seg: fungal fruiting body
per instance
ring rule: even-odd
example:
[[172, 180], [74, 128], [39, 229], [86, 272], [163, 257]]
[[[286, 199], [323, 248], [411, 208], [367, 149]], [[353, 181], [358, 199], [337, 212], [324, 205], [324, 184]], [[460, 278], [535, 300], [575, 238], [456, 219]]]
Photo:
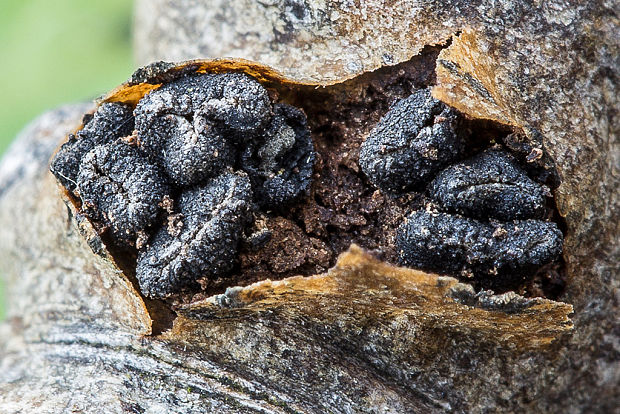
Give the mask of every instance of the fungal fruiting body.
[[79, 172], [80, 162], [85, 155], [97, 145], [104, 144], [124, 136], [131, 134], [134, 128], [134, 121], [131, 108], [127, 105], [116, 103], [103, 103], [94, 115], [85, 115], [83, 121], [84, 127], [75, 134], [71, 134], [67, 142], [62, 145], [51, 164], [51, 170], [60, 182], [70, 191], [74, 191], [77, 185], [77, 176]]
[[136, 275], [144, 295], [155, 298], [163, 298], [196, 284], [197, 279], [225, 277], [235, 265], [240, 240], [252, 223], [252, 216], [262, 208], [282, 209], [306, 192], [311, 182], [315, 154], [305, 115], [301, 110], [284, 104], [273, 104], [265, 88], [250, 76], [237, 73], [187, 75], [150, 92], [139, 101], [134, 110], [121, 103], [103, 103], [93, 116], [85, 118], [85, 126], [61, 147], [52, 162], [51, 169], [61, 183], [81, 201], [82, 212], [118, 246], [135, 246], [138, 251]]
[[[429, 88], [411, 89], [407, 80], [394, 77], [381, 88], [370, 87], [361, 97], [377, 99], [377, 104], [363, 105], [345, 94], [325, 94], [312, 88], [287, 90], [267, 89], [253, 77], [240, 73], [198, 73], [163, 65], [173, 71], [149, 84], [150, 91], [131, 103], [105, 102], [83, 120], [83, 127], [61, 146], [49, 167], [82, 213], [89, 218], [105, 243], [132, 265], [142, 293], [151, 298], [169, 298], [174, 302], [201, 290], [216, 290], [236, 284], [326, 271], [351, 243], [357, 243], [390, 262], [479, 281], [484, 288], [512, 289], [521, 277], [557, 260], [562, 248], [562, 233], [550, 218], [548, 183], [556, 177], [540, 141], [529, 140], [518, 132], [492, 137], [501, 144], [490, 145], [486, 139], [471, 140], [477, 129], [457, 112], [432, 97]], [[364, 141], [358, 129], [375, 124]], [[305, 109], [276, 100], [281, 95]], [[394, 97], [401, 98], [387, 110]]]
[[138, 258], [136, 271], [143, 293], [151, 297], [164, 297], [175, 291], [192, 284], [197, 275], [209, 277], [220, 277], [225, 275], [234, 267], [239, 241], [245, 227], [251, 219], [252, 193], [250, 182], [246, 174], [242, 172], [235, 173], [225, 172], [205, 185], [184, 190], [178, 200], [178, 211], [182, 225], [175, 223], [170, 227], [163, 227], [158, 230], [147, 248], [141, 251]]
[[375, 186], [384, 191], [394, 193], [400, 193], [423, 187], [437, 172], [459, 158], [463, 150], [463, 143], [458, 131], [458, 119], [455, 112], [431, 96], [429, 90], [423, 88], [397, 103], [379, 122], [361, 146], [359, 160], [361, 168]]
[[256, 197], [260, 205], [267, 208], [276, 208], [284, 206], [297, 198], [310, 184], [315, 154], [305, 115], [300, 110], [289, 105], [277, 104], [274, 108], [274, 115], [262, 136], [258, 139], [247, 143], [241, 155], [241, 166], [249, 175], [252, 182]]
[[494, 218], [500, 220], [508, 220], [532, 218], [541, 218], [545, 211], [545, 195], [548, 190], [542, 185], [529, 178], [526, 173], [509, 154], [504, 151], [496, 150], [487, 150], [467, 160], [455, 164], [442, 171], [430, 184], [429, 191], [431, 197], [449, 211], [480, 219]]
[[399, 229], [396, 242], [399, 247], [402, 263], [406, 265], [442, 273], [448, 272], [455, 274], [486, 276], [503, 275], [532, 270], [555, 259], [561, 253], [562, 243], [562, 234], [554, 223], [535, 220], [517, 220], [506, 222], [485, 222], [443, 212], [420, 210], [411, 213]]
[[530, 178], [514, 157], [501, 148], [491, 148], [463, 161], [455, 162], [462, 158], [465, 145], [462, 137], [453, 126], [459, 124], [456, 115], [431, 96], [429, 90], [422, 90], [399, 102], [385, 115], [363, 144], [360, 151], [360, 165], [372, 183], [381, 190], [393, 194], [403, 194], [414, 188], [425, 190], [430, 200], [426, 209], [413, 211], [396, 230], [395, 244], [402, 264], [436, 272], [471, 277], [513, 277], [556, 260], [562, 249], [563, 237], [555, 222], [541, 220], [546, 213], [546, 195], [550, 193], [546, 187]]
[[140, 233], [144, 231], [157, 220], [163, 200], [169, 194], [170, 189], [166, 179], [158, 166], [150, 164], [145, 156], [139, 149], [126, 144], [121, 138], [103, 145], [97, 145], [82, 158], [77, 178], [77, 191], [82, 200], [84, 213], [111, 228], [114, 239], [125, 244], [132, 244]]

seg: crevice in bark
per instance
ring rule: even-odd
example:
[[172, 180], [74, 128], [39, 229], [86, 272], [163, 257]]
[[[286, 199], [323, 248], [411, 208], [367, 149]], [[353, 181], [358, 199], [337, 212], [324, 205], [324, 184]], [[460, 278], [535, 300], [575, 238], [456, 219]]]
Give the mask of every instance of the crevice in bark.
[[[242, 243], [237, 264], [228, 277], [200, 280], [200, 291], [188, 290], [164, 300], [155, 300], [143, 297], [153, 321], [153, 335], [158, 335], [172, 326], [178, 306], [202, 300], [225, 291], [230, 286], [245, 286], [264, 279], [278, 280], [297, 275], [307, 276], [322, 273], [334, 266], [339, 255], [355, 243], [383, 261], [397, 265], [399, 260], [394, 240], [396, 230], [411, 211], [424, 208], [429, 199], [425, 191], [413, 191], [397, 196], [387, 195], [375, 188], [361, 170], [358, 161], [360, 145], [393, 104], [420, 89], [432, 87], [436, 82], [436, 65], [439, 54], [449, 44], [442, 46], [428, 46], [408, 61], [364, 74], [343, 83], [321, 88], [311, 85], [276, 88], [266, 85], [273, 101], [286, 103], [303, 109], [307, 117], [317, 155], [312, 184], [308, 195], [284, 211], [263, 213], [260, 218], [271, 233], [270, 239], [258, 250]], [[500, 294], [511, 290], [528, 297], [540, 296], [555, 300], [563, 291], [565, 284], [564, 260], [560, 259], [542, 267], [534, 274], [523, 275], [517, 282], [490, 278], [460, 278], [478, 291], [488, 289]], [[512, 151], [506, 137], [526, 135], [518, 128], [489, 120], [471, 119], [463, 116], [462, 128], [468, 138], [465, 158], [493, 145]], [[133, 249], [115, 247], [105, 229], [99, 228], [103, 240], [118, 264], [139, 292], [139, 287], [135, 274], [137, 252]], [[548, 219], [562, 223], [553, 200], [548, 199]], [[551, 173], [543, 179], [553, 189], [559, 184]], [[157, 75], [157, 79], [172, 80], [171, 74]], [[178, 74], [187, 73], [183, 68]]]
[[[318, 156], [313, 182], [309, 196], [286, 212], [268, 218], [268, 226], [275, 230], [267, 247], [257, 254], [242, 248], [240, 263], [229, 278], [222, 280], [205, 280], [203, 292], [175, 298], [180, 304], [200, 300], [212, 295], [221, 293], [229, 286], [243, 286], [267, 278], [275, 280], [297, 275], [310, 275], [324, 272], [334, 265], [339, 254], [347, 250], [351, 243], [356, 243], [377, 257], [392, 264], [399, 264], [393, 241], [395, 230], [410, 211], [422, 207], [427, 199], [423, 192], [412, 192], [400, 197], [386, 196], [371, 185], [359, 167], [357, 158], [360, 145], [379, 120], [397, 100], [406, 97], [417, 89], [434, 86], [436, 58], [443, 47], [430, 46], [407, 62], [366, 73], [346, 82], [326, 88], [302, 87], [289, 94], [280, 93], [279, 99], [303, 109], [307, 115]], [[463, 280], [474, 285], [475, 289], [493, 289], [497, 294], [512, 290], [527, 296], [541, 296], [555, 300], [563, 290], [564, 276], [562, 260], [541, 268], [535, 275], [529, 275], [518, 285], [476, 280]], [[521, 133], [520, 128], [480, 119], [466, 119], [463, 127], [468, 129], [468, 154], [474, 154], [495, 143], [500, 145], [503, 136]], [[286, 249], [283, 240], [296, 246], [296, 252], [306, 252], [305, 257], [296, 258], [300, 265], [292, 266], [290, 255], [280, 253]], [[548, 208], [550, 216], [557, 221], [558, 215], [551, 199]]]

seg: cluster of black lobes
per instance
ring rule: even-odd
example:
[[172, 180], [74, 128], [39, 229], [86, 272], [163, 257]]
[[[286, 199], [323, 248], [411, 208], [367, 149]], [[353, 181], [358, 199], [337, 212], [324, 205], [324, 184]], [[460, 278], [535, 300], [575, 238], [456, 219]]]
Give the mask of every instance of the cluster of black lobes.
[[199, 277], [217, 278], [228, 275], [235, 263], [240, 240], [253, 221], [253, 213], [259, 209], [279, 211], [308, 191], [312, 176], [315, 153], [304, 113], [291, 106], [272, 102], [265, 87], [244, 73], [187, 75], [152, 91], [141, 99], [135, 108], [119, 103], [103, 103], [94, 114], [84, 117], [84, 126], [61, 147], [52, 162], [51, 170], [62, 184], [81, 200], [83, 213], [118, 246], [136, 247], [138, 251], [136, 275], [143, 293], [149, 297], [163, 298], [194, 284]]
[[[311, 183], [315, 153], [304, 112], [289, 105], [272, 102], [266, 89], [252, 77], [238, 73], [188, 75], [155, 89], [143, 97], [134, 108], [122, 103], [104, 102], [93, 115], [84, 116], [83, 128], [65, 142], [52, 161], [51, 170], [66, 189], [81, 201], [81, 210], [102, 234], [106, 234], [116, 246], [137, 248], [136, 277], [145, 296], [162, 299], [196, 284], [198, 278], [218, 278], [227, 276], [235, 265], [241, 239], [247, 237], [257, 211], [280, 212], [307, 193]], [[429, 90], [420, 90], [393, 106], [362, 144], [358, 163], [372, 184], [387, 194], [397, 196], [412, 191], [425, 193], [430, 201], [425, 208], [411, 212], [396, 231], [395, 244], [401, 264], [436, 272], [479, 277], [513, 277], [531, 271], [558, 258], [562, 248], [562, 234], [555, 223], [544, 220], [549, 189], [529, 177], [516, 159], [502, 148], [492, 147], [464, 160], [467, 148], [458, 113], [431, 97]]]
[[396, 104], [380, 121], [362, 145], [360, 152], [360, 166], [371, 182], [382, 191], [396, 195], [412, 191], [424, 191], [430, 200], [425, 208], [411, 212], [396, 231], [395, 244], [401, 264], [426, 270], [463, 276], [517, 278], [557, 259], [562, 250], [563, 236], [556, 223], [544, 220], [548, 188], [530, 178], [515, 157], [500, 147], [492, 147], [464, 160], [467, 144], [456, 112], [433, 98], [428, 90], [420, 90]]

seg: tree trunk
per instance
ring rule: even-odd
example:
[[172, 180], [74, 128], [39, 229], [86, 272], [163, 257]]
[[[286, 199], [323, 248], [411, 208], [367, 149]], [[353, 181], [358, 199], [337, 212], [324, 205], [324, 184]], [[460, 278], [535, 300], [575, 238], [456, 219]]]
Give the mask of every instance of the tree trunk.
[[[500, 295], [476, 294], [471, 287], [451, 278], [388, 266], [353, 246], [327, 274], [255, 283], [188, 305], [174, 315], [143, 298], [95, 236], [88, 221], [62, 199], [60, 190], [47, 168], [54, 149], [78, 124], [88, 105], [68, 106], [43, 115], [22, 132], [0, 166], [0, 262], [6, 276], [8, 317], [1, 328], [0, 412], [465, 412], [615, 412], [620, 406], [619, 254], [618, 173], [618, 23], [615, 11], [602, 2], [575, 4], [560, 2], [403, 2], [240, 1], [138, 0], [136, 6], [136, 53], [141, 62], [225, 56], [243, 57], [269, 65], [291, 80], [323, 86], [329, 95], [345, 82], [373, 70], [412, 61], [431, 44], [443, 47], [433, 65], [437, 76], [433, 95], [472, 117], [491, 120], [523, 129], [526, 134], [541, 134], [546, 149], [554, 159], [562, 181], [554, 196], [566, 224], [564, 256], [568, 278], [566, 290], [557, 301], [524, 298], [512, 293]], [[367, 79], [377, 79], [385, 72], [377, 71]]]

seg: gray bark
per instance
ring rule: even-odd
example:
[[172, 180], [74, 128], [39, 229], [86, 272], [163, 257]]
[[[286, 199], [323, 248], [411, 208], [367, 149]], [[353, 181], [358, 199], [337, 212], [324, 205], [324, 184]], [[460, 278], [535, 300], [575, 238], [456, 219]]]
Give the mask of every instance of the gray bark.
[[602, 2], [572, 3], [455, 2], [345, 3], [313, 1], [236, 2], [175, 0], [137, 1], [136, 52], [141, 62], [236, 55], [269, 64], [293, 81], [330, 85], [383, 66], [407, 61], [426, 45], [452, 42], [438, 58], [436, 96], [473, 117], [491, 119], [541, 133], [546, 147], [555, 160], [563, 181], [555, 196], [567, 226], [564, 254], [569, 281], [560, 302], [506, 295], [476, 297], [469, 287], [449, 278], [386, 266], [354, 248], [328, 274], [252, 285], [194, 304], [179, 313], [171, 330], [152, 336], [162, 318], [115, 265], [83, 216], [62, 202], [61, 192], [46, 168], [53, 149], [77, 125], [86, 105], [68, 107], [43, 115], [22, 133], [0, 166], [0, 262], [6, 278], [8, 317], [1, 329], [0, 412], [424, 412], [617, 412], [620, 402], [619, 246], [618, 53], [619, 24], [612, 4]]

